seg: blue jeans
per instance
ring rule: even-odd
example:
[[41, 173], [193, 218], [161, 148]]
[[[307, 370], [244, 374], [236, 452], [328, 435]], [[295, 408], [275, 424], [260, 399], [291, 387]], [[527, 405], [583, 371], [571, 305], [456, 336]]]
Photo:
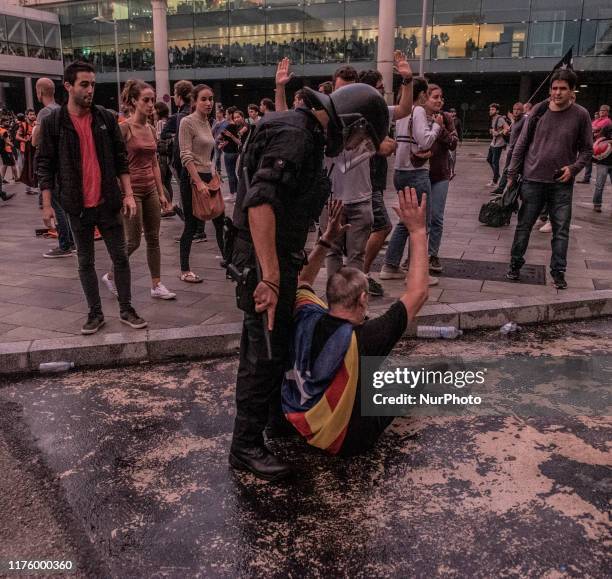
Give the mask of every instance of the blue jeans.
[[437, 256], [440, 247], [443, 231], [444, 215], [447, 196], [449, 185], [449, 180], [439, 181], [431, 185], [431, 193], [429, 197], [430, 217], [430, 223], [428, 245], [428, 252], [430, 256]]
[[236, 166], [238, 155], [238, 153], [230, 153], [224, 152], [223, 154], [225, 166], [228, 178], [230, 193], [234, 196], [237, 192], [238, 184], [238, 180], [236, 174]]
[[491, 167], [493, 171], [493, 177], [492, 182], [497, 183], [500, 176], [500, 172], [499, 168], [501, 155], [504, 147], [494, 147], [490, 146], [487, 158], [487, 161]]
[[548, 211], [552, 229], [550, 271], [555, 272], [565, 272], [567, 263], [567, 255], [572, 207], [573, 182], [565, 183], [543, 183], [531, 181], [523, 181], [520, 194], [522, 202], [518, 215], [518, 220], [511, 252], [511, 268], [520, 269], [525, 263], [524, 255], [527, 249], [532, 228], [541, 213], [544, 206], [548, 203]]
[[65, 214], [58, 202], [54, 193], [52, 193], [51, 204], [55, 214], [56, 227], [58, 235], [58, 240], [59, 248], [63, 251], [67, 251], [71, 249], [71, 247], [75, 245], [70, 227]]
[[[412, 187], [416, 189], [419, 202], [421, 201], [422, 194], [426, 193], [428, 198], [427, 209], [427, 225], [429, 230], [431, 207], [429, 200], [431, 193], [431, 185], [429, 177], [429, 172], [427, 168], [407, 171], [397, 170], [394, 173], [394, 186], [398, 191], [407, 187]], [[385, 265], [393, 267], [399, 267], [409, 235], [408, 231], [401, 220], [395, 227], [391, 236], [384, 260]]]
[[601, 205], [602, 203], [603, 192], [605, 185], [607, 176], [612, 183], [612, 166], [607, 165], [597, 164], [596, 169], [596, 181], [594, 193], [593, 198], [593, 205]]

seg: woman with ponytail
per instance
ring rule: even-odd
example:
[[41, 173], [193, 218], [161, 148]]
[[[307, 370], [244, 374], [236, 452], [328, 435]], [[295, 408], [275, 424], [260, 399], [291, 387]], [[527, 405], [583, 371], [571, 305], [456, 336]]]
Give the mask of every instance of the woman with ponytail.
[[[159, 241], [161, 210], [168, 211], [171, 206], [165, 195], [157, 155], [157, 146], [155, 130], [147, 120], [153, 113], [155, 102], [155, 92], [149, 84], [139, 80], [128, 80], [121, 95], [124, 107], [130, 111], [130, 116], [120, 127], [127, 149], [131, 182], [137, 207], [137, 215], [131, 219], [124, 218], [124, 228], [129, 256], [140, 246], [143, 229], [147, 248], [147, 260], [152, 282], [150, 293], [153, 298], [168, 300], [176, 297], [175, 293], [169, 291], [161, 282], [161, 255]], [[102, 279], [111, 293], [116, 293], [112, 273], [108, 273]]]

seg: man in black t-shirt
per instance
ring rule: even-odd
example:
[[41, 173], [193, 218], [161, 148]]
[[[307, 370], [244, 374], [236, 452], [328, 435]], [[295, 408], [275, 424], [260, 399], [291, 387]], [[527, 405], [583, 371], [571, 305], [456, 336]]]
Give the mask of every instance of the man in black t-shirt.
[[[338, 338], [351, 329], [355, 336], [358, 356], [387, 356], [403, 335], [409, 322], [413, 320], [428, 297], [428, 260], [426, 226], [426, 194], [419, 206], [415, 189], [407, 189], [398, 193], [400, 207], [394, 209], [411, 234], [411, 258], [404, 293], [384, 314], [371, 320], [366, 320], [369, 294], [367, 276], [356, 268], [344, 267], [328, 279], [326, 295], [329, 308], [313, 293], [312, 286], [324, 260], [326, 249], [330, 243], [343, 234], [346, 225], [342, 226], [342, 204], [338, 201], [331, 202], [328, 227], [310, 254], [306, 265], [300, 274], [294, 317], [295, 324], [294, 359], [290, 365], [293, 369], [289, 374], [297, 380], [285, 380], [283, 387], [283, 408], [288, 419], [313, 445], [335, 454], [349, 455], [359, 453], [371, 447], [391, 421], [393, 417], [365, 417], [361, 415], [360, 398], [360, 380], [358, 377], [353, 405], [345, 432], [342, 426], [336, 434], [332, 431], [343, 420], [333, 412], [328, 415], [329, 424], [319, 420], [314, 433], [308, 425], [303, 429], [305, 409], [314, 407], [332, 385], [337, 388], [336, 374], [329, 375], [329, 383], [320, 390], [303, 388], [303, 377], [317, 376], [324, 384], [326, 372], [324, 360], [329, 359], [324, 350], [330, 348], [346, 358], [351, 346], [349, 341], [345, 352], [338, 352]], [[306, 306], [310, 308], [308, 316], [300, 316], [300, 308]], [[304, 352], [310, 350], [306, 368], [302, 367]], [[339, 411], [347, 418], [346, 408]], [[318, 319], [313, 327], [313, 314]], [[302, 322], [309, 327], [299, 327]], [[343, 326], [345, 331], [337, 333]], [[355, 369], [358, 373], [358, 360]]]

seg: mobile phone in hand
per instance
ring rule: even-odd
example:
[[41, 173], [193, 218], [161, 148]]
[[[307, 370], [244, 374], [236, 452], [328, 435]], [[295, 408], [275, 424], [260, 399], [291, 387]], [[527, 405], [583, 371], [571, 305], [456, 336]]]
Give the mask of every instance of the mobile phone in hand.
[[557, 169], [553, 175], [553, 179], [556, 181], [558, 181], [564, 174], [564, 170], [562, 169]]

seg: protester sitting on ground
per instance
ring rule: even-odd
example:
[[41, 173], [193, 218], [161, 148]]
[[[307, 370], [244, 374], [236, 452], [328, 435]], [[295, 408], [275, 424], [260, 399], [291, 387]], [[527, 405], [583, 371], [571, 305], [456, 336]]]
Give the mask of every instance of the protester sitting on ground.
[[429, 268], [431, 272], [440, 273], [443, 269], [438, 257], [444, 226], [444, 214], [451, 175], [450, 152], [456, 150], [458, 138], [452, 117], [447, 113], [441, 113], [444, 103], [442, 90], [438, 85], [430, 84], [427, 91], [428, 97], [424, 107], [429, 115], [443, 114], [444, 123], [431, 149], [432, 155], [429, 161], [429, 173], [431, 185], [431, 194], [429, 203], [430, 225], [428, 242]]
[[119, 127], [113, 115], [103, 107], [93, 105], [95, 71], [91, 65], [77, 61], [67, 67], [64, 74], [64, 86], [68, 93], [68, 104], [52, 112], [43, 122], [37, 157], [37, 171], [43, 198], [43, 219], [48, 228], [56, 219], [51, 202], [53, 189], [57, 186], [59, 203], [67, 215], [76, 244], [80, 280], [89, 308], [88, 318], [81, 330], [81, 334], [94, 334], [105, 324], [95, 265], [94, 231], [97, 225], [112, 261], [120, 311], [120, 321], [136, 329], [144, 329], [148, 323], [138, 316], [131, 304], [131, 276], [120, 210], [129, 218], [133, 218], [137, 211], [130, 180], [127, 154]]
[[606, 181], [608, 176], [612, 184], [612, 124], [607, 124], [599, 132], [599, 137], [593, 146], [593, 161], [596, 165], [596, 181], [593, 199], [593, 208], [595, 212], [600, 213], [602, 206], [603, 193]]
[[428, 297], [426, 210], [426, 193], [418, 203], [415, 189], [407, 189], [398, 193], [399, 207], [395, 211], [411, 234], [413, 252], [403, 295], [380, 317], [366, 321], [368, 305], [368, 282], [364, 273], [354, 268], [344, 267], [328, 279], [326, 292], [328, 306], [316, 296], [312, 288], [324, 258], [326, 246], [334, 242], [343, 232], [341, 203], [333, 200], [330, 205], [330, 218], [325, 232], [309, 256], [308, 262], [300, 274], [294, 312], [294, 335], [290, 370], [286, 374], [282, 389], [282, 405], [286, 418], [309, 443], [332, 454], [353, 455], [370, 449], [392, 421], [393, 417], [366, 417], [361, 415], [360, 356], [387, 356], [404, 334], [409, 322], [413, 321]]
[[[69, 257], [75, 255], [76, 249], [71, 230], [68, 224], [66, 216], [57, 199], [58, 193], [56, 189], [53, 189], [51, 203], [55, 213], [56, 220], [55, 224], [57, 232], [58, 242], [58, 246], [51, 249], [43, 254], [43, 258], [56, 258]], [[34, 147], [38, 147], [40, 143], [41, 127], [43, 121], [51, 115], [53, 111], [60, 108], [60, 105], [55, 102], [55, 86], [52, 80], [47, 78], [39, 78], [36, 83], [36, 91], [37, 99], [43, 104], [43, 108], [38, 113], [32, 136], [32, 143]]]
[[[161, 219], [161, 211], [169, 211], [170, 203], [165, 195], [157, 155], [157, 144], [155, 130], [146, 120], [153, 113], [155, 102], [155, 91], [149, 84], [139, 80], [128, 80], [121, 95], [124, 106], [132, 110], [128, 121], [120, 125], [121, 133], [126, 144], [131, 182], [137, 209], [135, 218], [124, 218], [123, 222], [127, 245], [128, 256], [132, 255], [140, 245], [144, 230], [147, 252], [147, 261], [151, 279], [150, 297], [165, 300], [175, 299], [176, 294], [168, 290], [161, 281], [161, 254], [159, 242], [159, 235]], [[108, 289], [113, 295], [117, 295], [112, 272], [108, 272], [102, 279]]]
[[[214, 141], [209, 120], [214, 104], [214, 95], [212, 89], [204, 84], [200, 84], [193, 88], [192, 99], [195, 104], [195, 111], [181, 121], [179, 129], [179, 137], [181, 161], [185, 169], [182, 173], [180, 185], [185, 221], [184, 230], [180, 240], [180, 261], [181, 269], [180, 280], [189, 283], [200, 283], [204, 280], [190, 269], [189, 260], [193, 236], [198, 222], [193, 213], [193, 202], [192, 185], [197, 189], [198, 193], [205, 196], [209, 195], [207, 184], [211, 182], [216, 173], [212, 160], [213, 156]], [[220, 249], [223, 249], [223, 228], [225, 216], [223, 214], [213, 220], [217, 241]]]

